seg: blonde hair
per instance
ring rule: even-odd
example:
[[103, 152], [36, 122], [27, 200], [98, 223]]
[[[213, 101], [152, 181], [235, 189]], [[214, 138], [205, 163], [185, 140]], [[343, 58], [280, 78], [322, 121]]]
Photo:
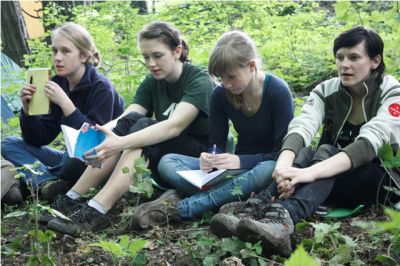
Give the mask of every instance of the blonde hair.
[[93, 38], [89, 32], [82, 26], [72, 22], [68, 22], [60, 27], [53, 30], [51, 38], [52, 41], [57, 34], [61, 34], [64, 37], [71, 41], [78, 49], [83, 55], [87, 56], [87, 60], [86, 60], [85, 64], [91, 64], [95, 66], [100, 65], [101, 61], [101, 57], [94, 43]]
[[209, 60], [208, 68], [209, 74], [215, 77], [220, 77], [224, 74], [230, 71], [234, 70], [238, 68], [245, 67], [252, 59], [258, 60], [256, 54], [256, 48], [254, 43], [250, 37], [243, 32], [239, 31], [231, 31], [223, 34], [217, 42], [212, 51]]
[[[209, 59], [208, 70], [209, 74], [214, 77], [220, 77], [239, 68], [247, 67], [251, 60], [255, 60], [258, 66], [261, 62], [257, 56], [257, 49], [252, 39], [246, 34], [240, 31], [231, 31], [223, 34], [217, 42], [212, 51]], [[230, 103], [238, 110], [246, 112], [250, 111], [249, 107], [242, 95], [235, 95], [225, 89], [225, 92]]]

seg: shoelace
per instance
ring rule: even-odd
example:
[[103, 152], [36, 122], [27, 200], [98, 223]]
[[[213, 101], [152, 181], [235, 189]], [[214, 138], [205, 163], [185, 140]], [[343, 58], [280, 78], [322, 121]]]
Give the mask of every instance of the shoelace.
[[[164, 206], [164, 208], [161, 208], [149, 210], [143, 213], [142, 215], [144, 218], [147, 214], [148, 217], [152, 216], [154, 218], [149, 218], [147, 222], [148, 222], [148, 224], [153, 226], [156, 225], [167, 223], [170, 221], [175, 221], [179, 220], [179, 215], [176, 214], [174, 209], [176, 209], [174, 207], [170, 206]], [[141, 220], [141, 226], [144, 226]], [[155, 222], [156, 223], [152, 223], [151, 221]], [[164, 218], [165, 220], [162, 219]]]
[[285, 208], [281, 207], [270, 206], [270, 212], [266, 213], [264, 217], [261, 220], [260, 218], [260, 222], [266, 223], [270, 223], [281, 224], [286, 225], [285, 218], [286, 220], [286, 217]]
[[[251, 217], [258, 220], [263, 218], [265, 213], [271, 208], [271, 197], [270, 193], [266, 190], [262, 190], [257, 194], [253, 197], [251, 196], [246, 202], [242, 208], [241, 212], [242, 211]], [[246, 212], [246, 209], [250, 210], [250, 212]]]
[[74, 222], [81, 223], [90, 221], [90, 219], [92, 219], [94, 214], [95, 213], [91, 211], [91, 207], [85, 204], [78, 204], [73, 208], [68, 216]]

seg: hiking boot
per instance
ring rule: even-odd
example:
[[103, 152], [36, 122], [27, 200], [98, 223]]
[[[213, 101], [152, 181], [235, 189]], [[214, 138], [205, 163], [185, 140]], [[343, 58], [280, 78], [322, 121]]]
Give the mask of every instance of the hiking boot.
[[213, 234], [220, 238], [230, 237], [236, 235], [236, 232], [237, 226], [240, 220], [238, 217], [232, 215], [228, 215], [223, 213], [219, 213], [215, 215], [211, 218], [210, 225], [210, 229]]
[[134, 223], [137, 228], [146, 228], [150, 226], [162, 225], [171, 222], [176, 222], [180, 220], [178, 208], [178, 203], [180, 199], [176, 191], [177, 190], [168, 190], [162, 194], [159, 198], [153, 201], [141, 204], [136, 209], [134, 215]]
[[8, 205], [19, 205], [23, 202], [23, 198], [22, 191], [21, 191], [19, 183], [14, 183], [9, 190], [4, 196], [2, 199], [2, 202]]
[[253, 198], [252, 196], [246, 201], [241, 201], [228, 203], [224, 205], [220, 208], [219, 213], [212, 218], [210, 222], [210, 228], [212, 233], [218, 237], [222, 238], [227, 237], [235, 236], [240, 219], [247, 218], [259, 219], [263, 218], [263, 214], [269, 210], [271, 206], [272, 198], [270, 194], [267, 190], [263, 190], [256, 194]]
[[103, 214], [99, 212], [95, 209], [91, 207], [86, 204], [82, 204], [80, 208], [74, 208], [67, 216], [72, 220], [70, 221], [58, 217], [50, 220], [47, 227], [52, 230], [62, 233], [67, 234], [74, 236], [78, 235], [83, 232], [96, 232], [104, 229], [108, 227], [110, 223], [109, 218], [107, 214]]
[[273, 203], [269, 212], [265, 213], [265, 218], [258, 221], [249, 218], [241, 219], [237, 226], [236, 232], [239, 239], [246, 242], [255, 243], [261, 240], [262, 247], [264, 252], [270, 254], [277, 254], [286, 257], [288, 257], [292, 251], [290, 236], [294, 231], [294, 225], [289, 213], [280, 203]]
[[70, 186], [69, 182], [59, 179], [55, 180], [51, 180], [46, 182], [42, 185], [41, 186], [39, 190], [39, 194], [43, 199], [48, 201], [49, 202], [53, 202], [58, 195], [64, 194], [69, 190]]
[[[84, 198], [72, 199], [66, 195], [65, 194], [63, 195], [58, 195], [51, 205], [49, 206], [53, 209], [67, 216], [70, 212], [74, 210], [74, 209], [81, 208], [84, 203], [85, 199]], [[56, 216], [46, 211], [46, 212], [40, 214], [37, 220], [41, 223], [47, 224], [50, 220], [55, 218]]]
[[257, 194], [253, 197], [251, 197], [246, 201], [241, 201], [228, 203], [224, 205], [220, 208], [219, 213], [235, 215], [239, 218], [246, 218], [251, 217], [255, 219], [260, 219], [264, 217], [263, 215], [268, 211], [270, 207], [272, 202], [272, 198], [270, 194], [267, 190], [262, 190]]

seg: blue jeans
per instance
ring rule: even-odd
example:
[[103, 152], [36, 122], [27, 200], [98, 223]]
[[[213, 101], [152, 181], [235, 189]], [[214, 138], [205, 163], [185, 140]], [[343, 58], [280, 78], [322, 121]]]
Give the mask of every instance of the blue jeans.
[[[187, 197], [180, 201], [178, 205], [179, 213], [181, 219], [193, 219], [200, 218], [204, 212], [211, 211], [215, 212], [224, 204], [234, 201], [247, 199], [252, 192], [257, 192], [267, 187], [272, 180], [272, 173], [275, 167], [275, 161], [266, 161], [258, 163], [254, 168], [242, 174], [229, 179], [214, 186], [207, 190], [200, 190], [178, 175], [175, 171], [186, 170], [194, 170], [199, 169], [199, 159], [197, 158], [176, 154], [169, 154], [162, 157], [158, 166], [158, 170], [162, 179], [177, 189], [178, 193]], [[232, 191], [239, 187], [243, 195], [232, 195]]]
[[64, 152], [44, 146], [38, 147], [29, 144], [19, 137], [7, 137], [2, 140], [1, 147], [1, 155], [7, 160], [13, 163], [18, 168], [24, 164], [31, 164], [38, 160], [39, 164], [35, 171], [42, 173], [38, 175], [34, 175], [30, 170], [19, 170], [18, 172], [22, 174], [20, 181], [26, 184], [31, 181], [32, 183], [33, 189], [35, 189], [43, 183], [47, 181], [57, 179], [61, 172], [64, 162], [69, 159], [68, 153]]

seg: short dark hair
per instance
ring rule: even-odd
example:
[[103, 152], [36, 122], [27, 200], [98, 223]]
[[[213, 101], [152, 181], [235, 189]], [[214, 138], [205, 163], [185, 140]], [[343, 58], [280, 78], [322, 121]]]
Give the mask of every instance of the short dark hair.
[[334, 41], [333, 52], [335, 57], [338, 50], [344, 47], [351, 47], [355, 46], [365, 40], [365, 48], [370, 58], [374, 58], [379, 54], [381, 58], [381, 61], [378, 67], [373, 71], [378, 73], [377, 79], [381, 80], [383, 74], [385, 69], [385, 66], [383, 58], [384, 43], [380, 36], [375, 31], [368, 29], [363, 28], [365, 27], [360, 26], [356, 26], [340, 34]]
[[189, 48], [185, 41], [181, 38], [179, 33], [177, 29], [173, 26], [167, 23], [163, 22], [154, 22], [147, 26], [139, 32], [139, 41], [143, 39], [157, 39], [161, 42], [165, 44], [173, 51], [175, 50], [178, 45], [182, 45], [182, 52], [180, 58], [179, 58], [181, 62], [189, 61], [188, 56]]

